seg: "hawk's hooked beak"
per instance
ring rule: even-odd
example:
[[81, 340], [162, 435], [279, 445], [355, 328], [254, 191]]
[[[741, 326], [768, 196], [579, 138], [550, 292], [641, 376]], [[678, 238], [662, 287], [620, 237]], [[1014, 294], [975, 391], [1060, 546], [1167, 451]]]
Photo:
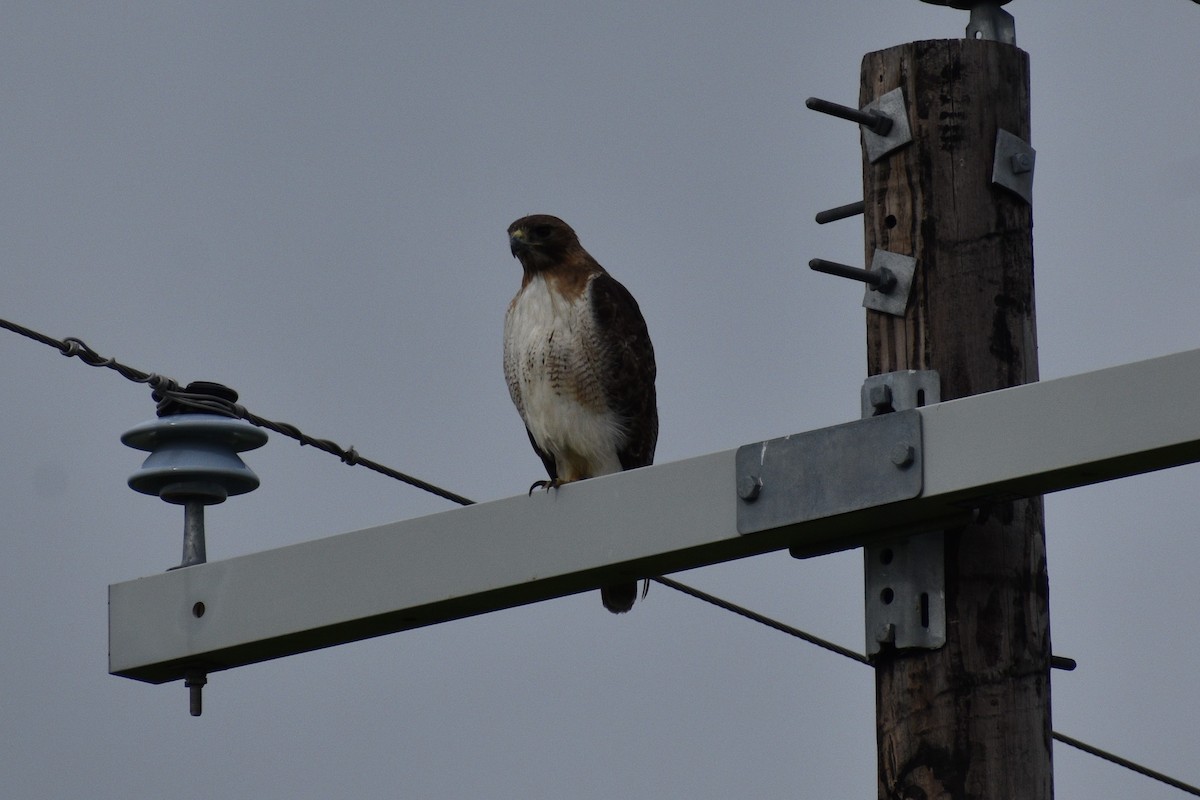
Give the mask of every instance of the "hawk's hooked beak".
[[518, 228], [509, 234], [510, 244], [510, 249], [513, 256], [517, 257], [521, 251], [527, 250], [530, 246], [524, 228]]

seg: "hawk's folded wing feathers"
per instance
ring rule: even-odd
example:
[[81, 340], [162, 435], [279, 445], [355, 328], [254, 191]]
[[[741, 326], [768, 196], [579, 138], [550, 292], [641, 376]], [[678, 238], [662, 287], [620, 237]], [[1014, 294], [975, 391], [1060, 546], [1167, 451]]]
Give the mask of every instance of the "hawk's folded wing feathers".
[[627, 433], [625, 445], [618, 453], [623, 470], [650, 465], [653, 460], [658, 431], [655, 390], [656, 366], [647, 327], [637, 302], [627, 289], [606, 272], [601, 272], [592, 279], [590, 288], [592, 312], [604, 343], [604, 391], [610, 408], [616, 413]]

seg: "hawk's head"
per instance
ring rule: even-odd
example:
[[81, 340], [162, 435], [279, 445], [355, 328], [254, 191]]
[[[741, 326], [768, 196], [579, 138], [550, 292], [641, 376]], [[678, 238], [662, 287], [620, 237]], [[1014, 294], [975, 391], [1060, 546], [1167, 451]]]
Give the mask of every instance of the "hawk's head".
[[527, 272], [535, 272], [553, 267], [568, 261], [569, 257], [582, 250], [577, 237], [572, 228], [559, 218], [549, 215], [533, 215], [519, 219], [511, 224], [508, 229], [511, 252], [518, 259]]

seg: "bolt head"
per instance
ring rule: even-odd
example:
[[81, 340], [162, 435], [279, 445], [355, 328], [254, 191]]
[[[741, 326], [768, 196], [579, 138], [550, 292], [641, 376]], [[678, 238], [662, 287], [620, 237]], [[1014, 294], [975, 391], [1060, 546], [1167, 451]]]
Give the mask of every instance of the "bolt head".
[[885, 267], [881, 267], [878, 272], [880, 278], [878, 283], [871, 288], [883, 294], [891, 294], [896, 287], [898, 282], [896, 275], [893, 271]]
[[891, 462], [896, 466], [903, 469], [912, 465], [915, 460], [915, 448], [911, 445], [903, 443], [898, 443], [891, 449], [890, 458]]
[[881, 412], [891, 410], [893, 403], [893, 398], [891, 387], [885, 384], [881, 384], [872, 386], [869, 391], [869, 401], [872, 407]]
[[1021, 174], [1029, 172], [1033, 169], [1033, 157], [1028, 153], [1014, 153], [1010, 160], [1012, 172], [1015, 174]]
[[737, 491], [739, 498], [746, 502], [753, 502], [758, 499], [761, 492], [762, 486], [761, 478], [756, 476], [747, 474], [739, 477], [737, 485]]

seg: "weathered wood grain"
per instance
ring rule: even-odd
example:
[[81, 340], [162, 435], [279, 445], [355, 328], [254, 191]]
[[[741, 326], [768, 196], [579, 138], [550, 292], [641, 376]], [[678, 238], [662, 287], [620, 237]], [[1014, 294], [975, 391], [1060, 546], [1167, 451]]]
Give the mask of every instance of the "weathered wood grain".
[[[867, 264], [876, 247], [917, 257], [918, 267], [908, 311], [903, 318], [867, 311], [868, 373], [930, 368], [940, 373], [943, 401], [1038, 380], [1034, 298], [1031, 209], [1023, 200], [990, 183], [996, 130], [1000, 127], [1030, 142], [1028, 56], [1011, 45], [977, 40], [920, 41], [866, 55], [862, 63], [860, 105], [898, 86], [904, 90], [915, 141], [872, 165], [863, 159]], [[879, 798], [979, 798], [1047, 800], [1052, 797], [1049, 659], [1048, 585], [1041, 499], [994, 498], [982, 504], [973, 523], [946, 533], [947, 645], [939, 651], [885, 649], [876, 660]]]

